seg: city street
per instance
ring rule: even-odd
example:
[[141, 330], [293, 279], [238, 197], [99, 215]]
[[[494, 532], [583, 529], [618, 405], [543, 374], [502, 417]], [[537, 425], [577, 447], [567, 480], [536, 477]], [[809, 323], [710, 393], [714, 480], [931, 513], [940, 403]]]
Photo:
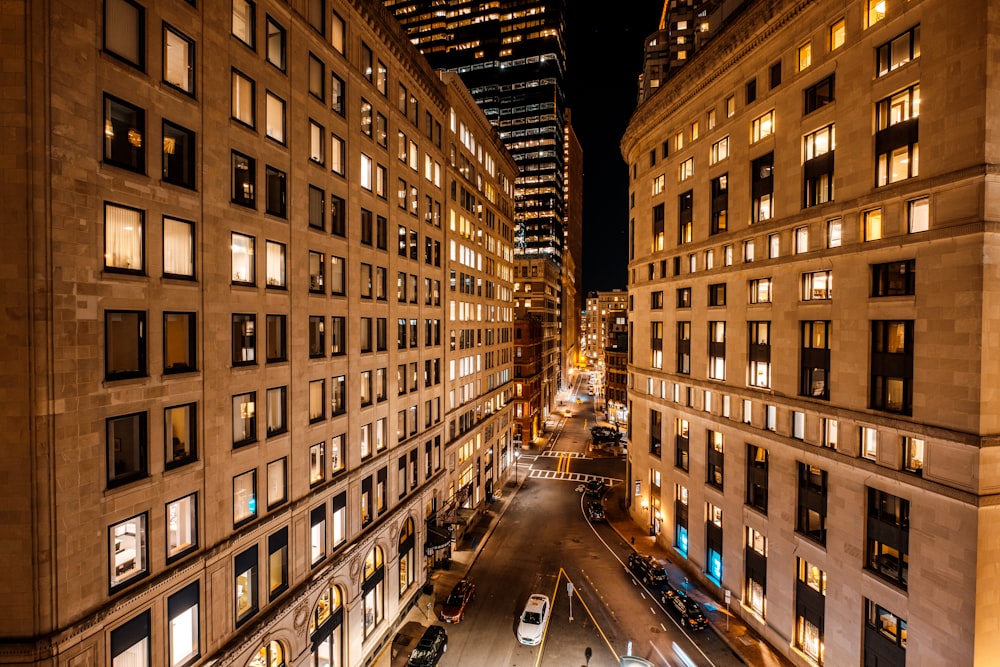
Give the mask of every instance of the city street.
[[[509, 499], [506, 509], [467, 573], [477, 586], [477, 595], [461, 624], [445, 624], [450, 641], [440, 665], [614, 665], [632, 647], [632, 654], [645, 657], [657, 665], [737, 665], [744, 664], [711, 629], [688, 635], [624, 566], [633, 547], [608, 522], [589, 523], [584, 513], [583, 483], [591, 479], [604, 479], [613, 489], [624, 484], [624, 457], [588, 453], [589, 429], [595, 422], [592, 398], [583, 393], [581, 405], [568, 399], [560, 409], [571, 412], [552, 415], [544, 448], [525, 449], [520, 458], [519, 487]], [[544, 594], [552, 600], [549, 624], [541, 646], [522, 646], [515, 637], [518, 619], [529, 594]], [[436, 590], [435, 613], [448, 590]], [[398, 655], [393, 664], [405, 664], [405, 655]]]

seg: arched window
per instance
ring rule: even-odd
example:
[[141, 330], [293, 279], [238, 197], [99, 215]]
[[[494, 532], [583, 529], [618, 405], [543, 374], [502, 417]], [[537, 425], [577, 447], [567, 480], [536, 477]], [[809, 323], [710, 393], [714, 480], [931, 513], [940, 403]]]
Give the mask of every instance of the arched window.
[[364, 564], [362, 586], [364, 636], [366, 639], [384, 618], [384, 556], [381, 548], [376, 546], [367, 555]]
[[412, 519], [407, 519], [400, 532], [398, 543], [399, 563], [399, 593], [401, 598], [404, 593], [414, 582], [416, 562], [415, 557], [415, 536], [414, 523]]
[[277, 641], [272, 641], [267, 644], [259, 648], [249, 662], [247, 667], [285, 667], [284, 649], [281, 643]]
[[342, 663], [343, 631], [343, 616], [342, 595], [340, 589], [336, 586], [330, 586], [321, 595], [314, 609], [310, 619], [309, 630], [310, 638], [313, 646], [314, 662], [315, 667], [340, 667]]

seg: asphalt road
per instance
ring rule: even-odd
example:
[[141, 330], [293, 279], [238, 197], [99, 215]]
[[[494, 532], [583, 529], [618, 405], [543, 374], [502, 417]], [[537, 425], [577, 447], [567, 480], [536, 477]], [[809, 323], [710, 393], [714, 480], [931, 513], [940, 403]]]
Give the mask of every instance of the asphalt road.
[[[595, 425], [591, 397], [584, 396], [584, 404], [566, 403], [573, 416], [551, 417], [548, 451], [526, 450], [519, 463], [523, 482], [468, 574], [477, 585], [477, 595], [461, 624], [448, 625], [448, 650], [440, 663], [443, 667], [476, 665], [613, 667], [631, 646], [633, 655], [643, 656], [657, 665], [727, 667], [743, 664], [711, 630], [687, 634], [624, 567], [632, 548], [607, 523], [590, 524], [583, 513], [581, 483], [592, 477], [601, 477], [616, 485], [624, 483], [625, 466], [623, 457], [588, 457], [589, 427]], [[541, 646], [521, 646], [515, 634], [519, 616], [530, 594], [540, 593], [550, 597], [552, 612]]]

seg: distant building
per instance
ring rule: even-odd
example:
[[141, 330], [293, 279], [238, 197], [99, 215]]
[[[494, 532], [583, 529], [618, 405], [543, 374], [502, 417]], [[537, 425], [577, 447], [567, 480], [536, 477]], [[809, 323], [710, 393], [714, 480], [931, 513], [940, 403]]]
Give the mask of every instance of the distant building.
[[992, 101], [1000, 88], [990, 45], [1000, 38], [994, 3], [929, 0], [746, 1], [636, 109], [622, 142], [634, 200], [629, 261], [629, 353], [631, 436], [628, 475], [632, 517], [685, 560], [686, 574], [704, 585], [756, 630], [796, 665], [987, 666], [1000, 654], [999, 509], [995, 499], [1000, 477], [994, 454], [1000, 407], [994, 387], [1000, 371], [994, 345], [998, 200], [992, 194], [999, 155]]
[[224, 2], [8, 2], [2, 18], [5, 121], [3, 200], [5, 346], [0, 354], [5, 396], [0, 418], [6, 437], [0, 472], [5, 540], [0, 549], [0, 635], [4, 664], [132, 667], [169, 665], [361, 667], [393, 639], [399, 619], [417, 602], [422, 585], [470, 520], [511, 472], [514, 432], [513, 326], [514, 160], [457, 75], [433, 71], [381, 4], [349, 1], [301, 2], [235, 0]]
[[575, 355], [572, 336], [563, 334], [574, 330], [582, 272], [582, 152], [573, 133], [565, 97], [565, 0], [503, 0], [487, 3], [470, 3], [460, 0], [383, 0], [433, 67], [458, 73], [510, 152], [520, 170], [515, 182], [515, 260], [522, 278], [525, 271], [539, 273], [538, 260], [548, 261], [554, 269], [555, 279], [545, 284], [556, 288], [546, 300], [533, 299], [529, 310], [544, 322], [545, 343], [543, 400], [546, 412], [551, 408], [557, 390], [564, 385]]

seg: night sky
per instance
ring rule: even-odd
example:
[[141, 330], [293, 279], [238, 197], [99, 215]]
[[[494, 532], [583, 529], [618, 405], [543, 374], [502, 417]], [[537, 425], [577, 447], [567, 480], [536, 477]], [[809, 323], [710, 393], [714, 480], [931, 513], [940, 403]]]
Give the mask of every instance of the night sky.
[[628, 171], [619, 149], [619, 144], [636, 105], [638, 76], [641, 71], [644, 39], [656, 31], [663, 6], [662, 0], [631, 0], [614, 9], [608, 4], [596, 11], [593, 4], [573, 1], [567, 3], [567, 57], [568, 99], [574, 128], [582, 146], [584, 161], [584, 208], [583, 293], [627, 287], [628, 220]]

